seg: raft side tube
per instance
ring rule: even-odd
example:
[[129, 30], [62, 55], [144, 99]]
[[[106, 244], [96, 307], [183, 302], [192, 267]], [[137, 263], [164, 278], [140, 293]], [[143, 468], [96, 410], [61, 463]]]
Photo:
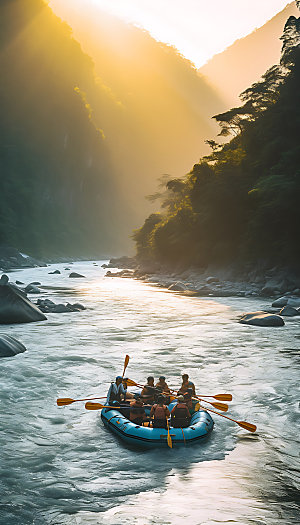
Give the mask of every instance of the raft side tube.
[[[167, 429], [147, 427], [137, 425], [131, 421], [115, 409], [103, 409], [101, 415], [104, 425], [126, 442], [137, 447], [148, 448], [163, 447], [167, 447], [167, 438], [168, 434]], [[210, 415], [205, 410], [201, 410], [192, 414], [190, 425], [185, 428], [175, 428], [170, 426], [170, 433], [173, 446], [181, 446], [193, 444], [204, 440], [213, 430], [214, 422]]]

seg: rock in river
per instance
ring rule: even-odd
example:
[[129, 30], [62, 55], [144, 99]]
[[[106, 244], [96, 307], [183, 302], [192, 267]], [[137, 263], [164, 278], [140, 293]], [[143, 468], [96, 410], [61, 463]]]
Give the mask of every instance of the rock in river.
[[277, 299], [272, 303], [272, 307], [279, 307], [281, 308], [287, 305], [288, 301], [288, 297], [287, 297], [284, 296]]
[[3, 357], [10, 357], [20, 353], [22, 353], [26, 351], [26, 347], [19, 341], [13, 337], [5, 335], [1, 335], [0, 338], [0, 358]]
[[34, 304], [20, 292], [15, 288], [8, 285], [0, 286], [0, 324], [25, 323], [46, 320], [46, 316], [40, 311], [38, 307]]
[[300, 315], [299, 311], [291, 306], [288, 305], [284, 307], [279, 311], [280, 315], [292, 317], [294, 316], [298, 316]]
[[285, 324], [283, 318], [278, 315], [274, 314], [270, 314], [262, 311], [259, 311], [246, 314], [240, 319], [240, 323], [244, 324], [260, 326], [273, 327], [282, 326]]
[[69, 276], [69, 278], [84, 278], [86, 277], [80, 274], [75, 272], [71, 272]]
[[168, 288], [168, 290], [173, 291], [183, 291], [187, 290], [187, 286], [183, 283], [178, 282], [171, 284]]
[[40, 294], [41, 292], [41, 290], [34, 284], [30, 283], [30, 284], [26, 286], [24, 291], [25, 291], [26, 294]]

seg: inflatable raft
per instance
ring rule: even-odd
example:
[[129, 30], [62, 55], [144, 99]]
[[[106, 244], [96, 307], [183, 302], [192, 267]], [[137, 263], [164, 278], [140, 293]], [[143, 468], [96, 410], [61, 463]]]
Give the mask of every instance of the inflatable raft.
[[[116, 409], [108, 408], [104, 408], [101, 413], [101, 417], [105, 426], [128, 444], [144, 448], [167, 447], [167, 429], [161, 428], [156, 428], [140, 426], [133, 423], [123, 415]], [[214, 422], [210, 415], [205, 410], [201, 410], [192, 414], [190, 425], [185, 428], [174, 428], [170, 425], [170, 433], [173, 447], [188, 445], [197, 443], [204, 440], [211, 432], [214, 426]], [[169, 405], [169, 410], [172, 410], [174, 403]]]

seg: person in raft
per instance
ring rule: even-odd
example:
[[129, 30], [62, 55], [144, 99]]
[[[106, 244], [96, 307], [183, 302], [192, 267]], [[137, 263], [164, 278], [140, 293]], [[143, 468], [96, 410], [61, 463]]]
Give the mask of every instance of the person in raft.
[[[188, 391], [184, 394], [183, 399], [184, 397], [184, 402], [188, 408], [191, 415], [192, 414], [195, 412], [195, 407], [198, 402], [197, 400], [193, 400], [192, 397], [193, 393], [192, 389], [188, 389]], [[181, 397], [180, 395], [179, 397]]]
[[131, 393], [127, 391], [128, 386], [127, 385], [128, 378], [123, 378], [122, 382], [123, 386], [124, 389], [126, 393], [125, 398], [126, 399], [133, 399], [134, 397], [135, 396]]
[[188, 374], [183, 374], [182, 377], [182, 384], [178, 392], [176, 393], [179, 395], [183, 395], [191, 389], [192, 391], [192, 395], [196, 395], [195, 386], [193, 382], [189, 381], [189, 377]]
[[171, 425], [175, 428], [184, 428], [189, 426], [191, 417], [190, 412], [185, 402], [184, 403], [184, 398], [181, 394], [177, 399], [177, 403], [173, 408], [171, 412]]
[[122, 384], [123, 379], [121, 376], [117, 376], [115, 382], [112, 382], [108, 391], [106, 402], [107, 405], [118, 404], [125, 400], [126, 398], [126, 390], [124, 389], [123, 382]]
[[160, 376], [158, 381], [155, 386], [156, 386], [157, 390], [158, 389], [163, 393], [165, 393], [170, 394], [170, 390], [168, 385], [167, 384], [165, 380], [165, 376]]
[[150, 418], [153, 417], [152, 423], [153, 427], [158, 428], [167, 428], [167, 418], [171, 417], [170, 416], [170, 413], [167, 406], [164, 403], [164, 397], [163, 395], [159, 395], [157, 404], [154, 404], [151, 409], [150, 414]]
[[147, 379], [147, 383], [144, 386], [141, 392], [141, 396], [142, 400], [146, 403], [153, 404], [155, 400], [155, 395], [156, 395], [158, 391], [155, 386], [154, 383], [154, 377], [150, 375]]
[[144, 407], [141, 398], [137, 398], [131, 405], [129, 418], [131, 422], [135, 423], [137, 425], [142, 425], [145, 420], [147, 420], [147, 419]]

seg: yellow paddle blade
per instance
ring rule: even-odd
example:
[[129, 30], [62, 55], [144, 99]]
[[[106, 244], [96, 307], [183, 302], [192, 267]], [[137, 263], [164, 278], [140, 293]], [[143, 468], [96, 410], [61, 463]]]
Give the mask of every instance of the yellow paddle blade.
[[125, 371], [128, 365], [130, 357], [131, 356], [127, 355], [125, 356], [124, 367], [122, 377], [124, 377]]
[[60, 398], [58, 399], [57, 400], [57, 405], [59, 406], [63, 406], [68, 405], [74, 402], [75, 400], [71, 398]]
[[85, 408], [88, 410], [99, 410], [105, 407], [103, 406], [105, 405], [103, 405], [99, 403], [96, 403], [88, 402], [85, 404]]
[[201, 410], [200, 409], [200, 403], [197, 403], [195, 406], [194, 410], [197, 411]]
[[240, 427], [244, 428], [249, 431], [251, 432], [255, 432], [257, 428], [255, 425], [247, 422], [241, 421], [236, 421], [236, 422]]
[[139, 386], [136, 382], [130, 379], [127, 379], [127, 385], [130, 386]]
[[223, 401], [232, 401], [232, 395], [230, 394], [218, 394], [214, 396], [211, 396], [215, 399]]
[[209, 403], [217, 409], [222, 411], [227, 412], [228, 410], [228, 405], [227, 405], [223, 403]]

